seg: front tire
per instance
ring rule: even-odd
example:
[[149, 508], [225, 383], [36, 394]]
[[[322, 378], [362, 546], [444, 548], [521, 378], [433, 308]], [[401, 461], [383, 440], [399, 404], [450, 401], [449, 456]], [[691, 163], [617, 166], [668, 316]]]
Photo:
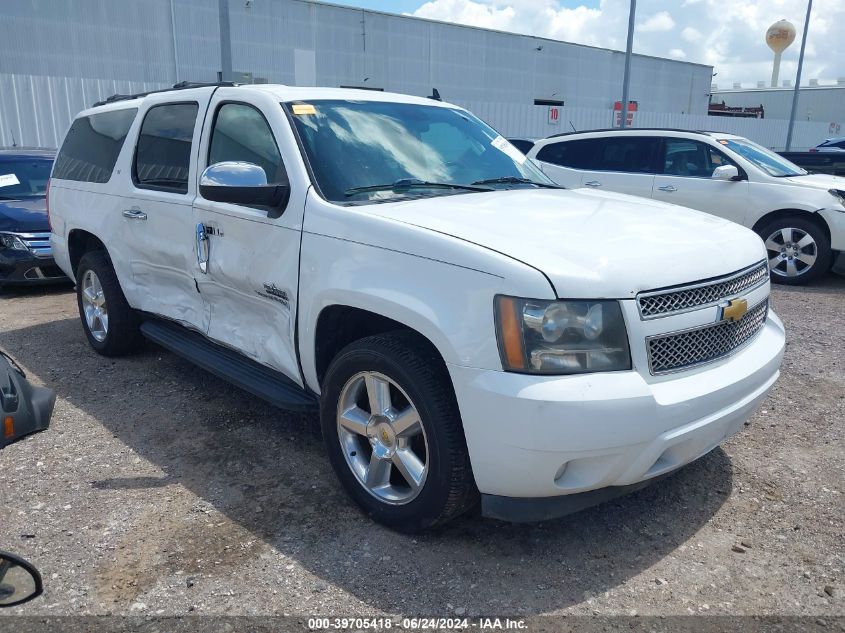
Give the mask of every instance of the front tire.
[[412, 333], [394, 332], [369, 337], [350, 344], [335, 357], [326, 373], [321, 396], [321, 424], [329, 458], [338, 477], [349, 495], [375, 520], [400, 531], [415, 532], [443, 524], [477, 504], [478, 494], [473, 479], [459, 412], [448, 374], [439, 356]]
[[772, 282], [789, 285], [802, 285], [814, 281], [830, 269], [832, 261], [832, 253], [829, 240], [823, 229], [815, 222], [796, 216], [790, 216], [774, 220], [761, 228], [758, 233], [764, 241], [767, 251]]
[[98, 250], [88, 252], [83, 255], [77, 268], [76, 288], [79, 311], [85, 333], [91, 347], [100, 354], [109, 357], [126, 355], [136, 351], [144, 344], [137, 316], [127, 302], [108, 256], [104, 251]]

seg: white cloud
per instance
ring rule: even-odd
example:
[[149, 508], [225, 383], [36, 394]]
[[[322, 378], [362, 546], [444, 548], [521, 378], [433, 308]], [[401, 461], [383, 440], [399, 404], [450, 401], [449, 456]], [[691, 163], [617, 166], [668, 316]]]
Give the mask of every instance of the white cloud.
[[[672, 3], [672, 13], [666, 12], [666, 0], [639, 0], [638, 5], [634, 49], [638, 53], [675, 58], [712, 65], [719, 74], [715, 81], [725, 88], [739, 81], [751, 86], [770, 77], [772, 53], [765, 44], [764, 35], [769, 25], [782, 18], [792, 21], [799, 33], [795, 43], [784, 53], [781, 69], [781, 79], [794, 79], [807, 0], [747, 0], [743, 2], [726, 2], [722, 0], [686, 0], [682, 3]], [[600, 0], [599, 8], [584, 6], [563, 6], [562, 0], [428, 0], [415, 12], [417, 16], [624, 50], [627, 28], [629, 0]], [[815, 0], [813, 7], [803, 77], [830, 81], [845, 76], [845, 41], [841, 36], [841, 26], [845, 21], [845, 3], [840, 0]]]
[[681, 36], [685, 41], [693, 43], [701, 41], [703, 37], [702, 33], [693, 27], [685, 27], [681, 32]]
[[485, 3], [465, 0], [433, 0], [424, 4], [414, 12], [416, 16], [471, 25], [486, 28], [505, 30], [509, 30], [510, 25], [516, 21], [516, 12], [514, 8], [509, 6], [500, 9]]
[[672, 30], [675, 26], [675, 22], [669, 13], [665, 11], [662, 11], [651, 16], [643, 23], [636, 25], [636, 30], [642, 33], [655, 32], [663, 32]]

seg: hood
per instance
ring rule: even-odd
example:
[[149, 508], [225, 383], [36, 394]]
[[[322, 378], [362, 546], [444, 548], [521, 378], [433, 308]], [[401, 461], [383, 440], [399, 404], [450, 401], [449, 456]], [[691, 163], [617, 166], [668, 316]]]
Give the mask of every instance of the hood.
[[792, 184], [826, 190], [833, 189], [845, 190], [845, 177], [838, 176], [827, 174], [809, 174], [809, 175], [789, 177], [781, 179], [785, 182]]
[[559, 298], [631, 298], [639, 292], [711, 278], [738, 270], [764, 259], [766, 255], [761, 241], [755, 233], [735, 223], [686, 208], [621, 194], [583, 190], [520, 189], [488, 193], [464, 194], [371, 206], [372, 213], [456, 237], [504, 254], [538, 269], [549, 277]]
[[25, 232], [46, 232], [50, 231], [47, 213], [46, 198], [41, 198], [14, 200], [0, 200], [0, 231]]

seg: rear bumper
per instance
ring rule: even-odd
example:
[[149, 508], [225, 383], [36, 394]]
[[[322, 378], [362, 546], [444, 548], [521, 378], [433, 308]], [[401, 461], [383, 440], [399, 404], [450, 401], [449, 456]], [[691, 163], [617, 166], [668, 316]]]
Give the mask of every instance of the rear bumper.
[[39, 257], [28, 251], [20, 251], [8, 249], [0, 249], [0, 286], [9, 285], [37, 285], [69, 282], [63, 271], [58, 267], [52, 257]]

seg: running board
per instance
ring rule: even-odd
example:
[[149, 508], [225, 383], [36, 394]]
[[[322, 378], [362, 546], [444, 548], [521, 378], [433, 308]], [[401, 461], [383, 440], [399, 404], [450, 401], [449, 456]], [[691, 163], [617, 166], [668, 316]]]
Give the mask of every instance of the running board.
[[177, 324], [162, 320], [152, 319], [143, 322], [140, 327], [142, 334], [148, 339], [217, 376], [279, 408], [297, 411], [308, 411], [318, 407], [317, 397], [304, 390], [283, 374], [258, 363], [232, 350], [212, 342], [200, 334]]

